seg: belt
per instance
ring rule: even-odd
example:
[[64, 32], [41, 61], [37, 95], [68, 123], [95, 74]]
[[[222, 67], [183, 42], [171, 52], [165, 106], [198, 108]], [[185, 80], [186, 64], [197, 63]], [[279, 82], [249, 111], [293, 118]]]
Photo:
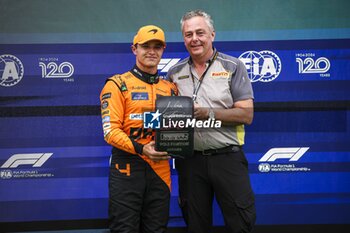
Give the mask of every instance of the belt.
[[211, 149], [200, 151], [196, 151], [194, 152], [199, 153], [203, 155], [208, 156], [219, 154], [220, 154], [228, 152], [237, 152], [241, 150], [242, 146], [234, 145], [233, 145], [225, 147], [216, 149]]

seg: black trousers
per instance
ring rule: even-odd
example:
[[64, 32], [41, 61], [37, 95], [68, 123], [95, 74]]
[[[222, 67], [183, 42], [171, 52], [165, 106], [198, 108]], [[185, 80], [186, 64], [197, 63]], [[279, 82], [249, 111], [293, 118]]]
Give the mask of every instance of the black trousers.
[[154, 171], [149, 164], [137, 155], [127, 154], [123, 155], [112, 155], [109, 180], [109, 225], [111, 233], [162, 233], [166, 232], [169, 215], [170, 191], [166, 184]]
[[241, 150], [220, 153], [209, 155], [204, 155], [200, 152], [195, 152], [194, 155], [183, 160], [176, 160], [176, 166], [179, 177], [179, 186], [180, 206], [182, 210], [184, 219], [187, 224], [189, 233], [202, 233], [211, 232], [212, 228], [212, 206], [214, 195], [221, 209], [227, 231], [231, 233], [251, 232], [255, 222], [256, 216], [254, 196], [251, 186], [248, 171], [248, 163], [243, 151]]

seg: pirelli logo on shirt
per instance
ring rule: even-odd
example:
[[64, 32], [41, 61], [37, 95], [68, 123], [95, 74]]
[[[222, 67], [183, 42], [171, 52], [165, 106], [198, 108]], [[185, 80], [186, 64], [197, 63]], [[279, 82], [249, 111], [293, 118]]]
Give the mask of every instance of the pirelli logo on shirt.
[[222, 71], [220, 72], [213, 72], [211, 73], [211, 77], [214, 79], [222, 78], [226, 78], [226, 79], [230, 77], [230, 72]]

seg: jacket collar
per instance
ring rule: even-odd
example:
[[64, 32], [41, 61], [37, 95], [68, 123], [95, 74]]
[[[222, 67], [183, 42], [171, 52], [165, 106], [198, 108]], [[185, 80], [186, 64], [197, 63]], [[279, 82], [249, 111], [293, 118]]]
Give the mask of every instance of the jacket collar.
[[158, 72], [155, 74], [151, 74], [144, 72], [141, 70], [135, 65], [130, 71], [133, 75], [145, 82], [151, 84], [160, 82], [159, 81], [159, 77]]

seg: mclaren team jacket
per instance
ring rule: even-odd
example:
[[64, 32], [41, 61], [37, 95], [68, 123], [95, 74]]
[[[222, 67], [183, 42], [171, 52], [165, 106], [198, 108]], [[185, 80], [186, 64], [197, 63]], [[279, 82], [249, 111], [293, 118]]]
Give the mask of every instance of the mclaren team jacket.
[[170, 171], [169, 162], [165, 160], [158, 162], [154, 162], [142, 153], [143, 146], [153, 140], [155, 132], [151, 129], [147, 129], [143, 128], [143, 112], [155, 112], [155, 101], [158, 96], [171, 96], [177, 94], [176, 86], [172, 83], [156, 76], [152, 76], [141, 71], [135, 66], [133, 69], [126, 73], [108, 78], [100, 95], [102, 121], [105, 141], [114, 147], [125, 152], [138, 155], [148, 163], [159, 176], [163, 179], [166, 184], [170, 187]]

